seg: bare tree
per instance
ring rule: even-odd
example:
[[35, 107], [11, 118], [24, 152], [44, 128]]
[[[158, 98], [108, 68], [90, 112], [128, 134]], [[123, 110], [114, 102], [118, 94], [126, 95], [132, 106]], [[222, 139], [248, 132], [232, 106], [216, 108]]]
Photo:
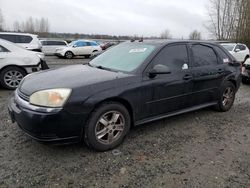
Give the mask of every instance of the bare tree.
[[48, 33], [49, 31], [49, 24], [48, 19], [44, 18], [42, 18], [41, 17], [40, 22], [39, 32], [44, 33]]
[[26, 21], [24, 25], [24, 29], [23, 30], [24, 32], [33, 33], [35, 32], [35, 28], [33, 18], [31, 17], [29, 17]]
[[172, 35], [171, 35], [169, 30], [167, 29], [161, 33], [160, 36], [161, 39], [171, 39], [172, 37]]
[[29, 17], [28, 19], [22, 22], [15, 21], [13, 25], [13, 30], [17, 32], [21, 32], [36, 33], [43, 37], [46, 37], [48, 35], [49, 31], [49, 22], [47, 18], [39, 18], [41, 19]]
[[20, 32], [21, 31], [21, 27], [19, 22], [17, 21], [16, 20], [13, 24], [13, 30], [16, 32]]
[[4, 19], [1, 9], [0, 10], [0, 31], [3, 31], [4, 29]]
[[191, 32], [189, 36], [189, 39], [192, 40], [201, 40], [201, 33], [199, 31], [195, 30]]
[[219, 40], [225, 40], [229, 39], [234, 38], [236, 33], [235, 32], [236, 30], [240, 12], [239, 7], [242, 0], [210, 0], [210, 6], [208, 12], [210, 19], [210, 24], [208, 27], [209, 31]]

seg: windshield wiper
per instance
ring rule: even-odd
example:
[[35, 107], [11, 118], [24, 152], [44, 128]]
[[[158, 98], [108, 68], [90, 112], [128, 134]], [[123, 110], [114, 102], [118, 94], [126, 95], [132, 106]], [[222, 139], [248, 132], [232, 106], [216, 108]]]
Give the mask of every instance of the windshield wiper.
[[115, 70], [105, 67], [104, 67], [100, 65], [99, 66], [95, 66], [96, 68], [104, 70], [113, 71]]

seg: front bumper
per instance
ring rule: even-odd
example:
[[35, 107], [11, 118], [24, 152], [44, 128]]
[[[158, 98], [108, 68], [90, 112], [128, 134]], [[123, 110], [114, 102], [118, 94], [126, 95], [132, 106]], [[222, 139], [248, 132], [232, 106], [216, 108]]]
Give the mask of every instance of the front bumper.
[[19, 126], [27, 135], [40, 142], [51, 143], [57, 144], [58, 143], [70, 143], [79, 142], [81, 139], [83, 127], [84, 117], [80, 114], [73, 114], [67, 111], [62, 108], [47, 108], [39, 107], [31, 105], [27, 101], [18, 96], [18, 91], [16, 91], [14, 96], [10, 99], [8, 106], [8, 110], [13, 123], [16, 122]]
[[23, 66], [28, 74], [32, 73], [42, 70], [50, 69], [49, 68], [45, 60], [41, 60], [37, 65], [27, 66]]

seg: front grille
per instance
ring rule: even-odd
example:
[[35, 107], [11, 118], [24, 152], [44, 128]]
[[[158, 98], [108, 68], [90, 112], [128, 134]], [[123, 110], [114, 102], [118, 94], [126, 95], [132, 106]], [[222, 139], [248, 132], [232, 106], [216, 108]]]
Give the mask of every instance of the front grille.
[[26, 101], [29, 101], [29, 96], [24, 94], [25, 93], [23, 93], [18, 89], [17, 88], [17, 93], [20, 98]]

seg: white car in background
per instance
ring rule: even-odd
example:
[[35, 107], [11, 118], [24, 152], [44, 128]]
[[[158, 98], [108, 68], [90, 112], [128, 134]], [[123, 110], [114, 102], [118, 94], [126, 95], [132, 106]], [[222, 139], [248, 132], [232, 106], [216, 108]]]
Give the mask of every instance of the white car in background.
[[99, 53], [103, 50], [102, 49], [98, 43], [94, 41], [86, 40], [79, 40], [71, 42], [67, 47], [62, 48], [58, 48], [56, 51], [55, 55], [56, 55], [59, 57], [64, 57], [70, 59], [74, 57], [75, 56], [84, 56], [85, 58], [89, 58], [92, 54]]
[[8, 41], [0, 39], [0, 84], [4, 87], [8, 89], [16, 89], [20, 83], [21, 81], [27, 74], [35, 72], [49, 68], [44, 60], [44, 53], [29, 51]]
[[63, 47], [66, 47], [68, 45], [66, 41], [62, 40], [58, 40], [42, 39], [44, 40], [40, 40], [40, 41], [42, 45], [42, 52], [46, 55], [54, 55], [56, 53], [56, 49]]
[[233, 55], [237, 61], [242, 63], [246, 61], [250, 56], [248, 47], [244, 44], [238, 43], [221, 43], [221, 45]]
[[17, 44], [18, 45], [28, 50], [34, 51], [41, 52], [42, 46], [39, 40], [37, 35], [35, 35], [27, 33], [18, 33], [4, 32], [0, 32], [0, 38]]

